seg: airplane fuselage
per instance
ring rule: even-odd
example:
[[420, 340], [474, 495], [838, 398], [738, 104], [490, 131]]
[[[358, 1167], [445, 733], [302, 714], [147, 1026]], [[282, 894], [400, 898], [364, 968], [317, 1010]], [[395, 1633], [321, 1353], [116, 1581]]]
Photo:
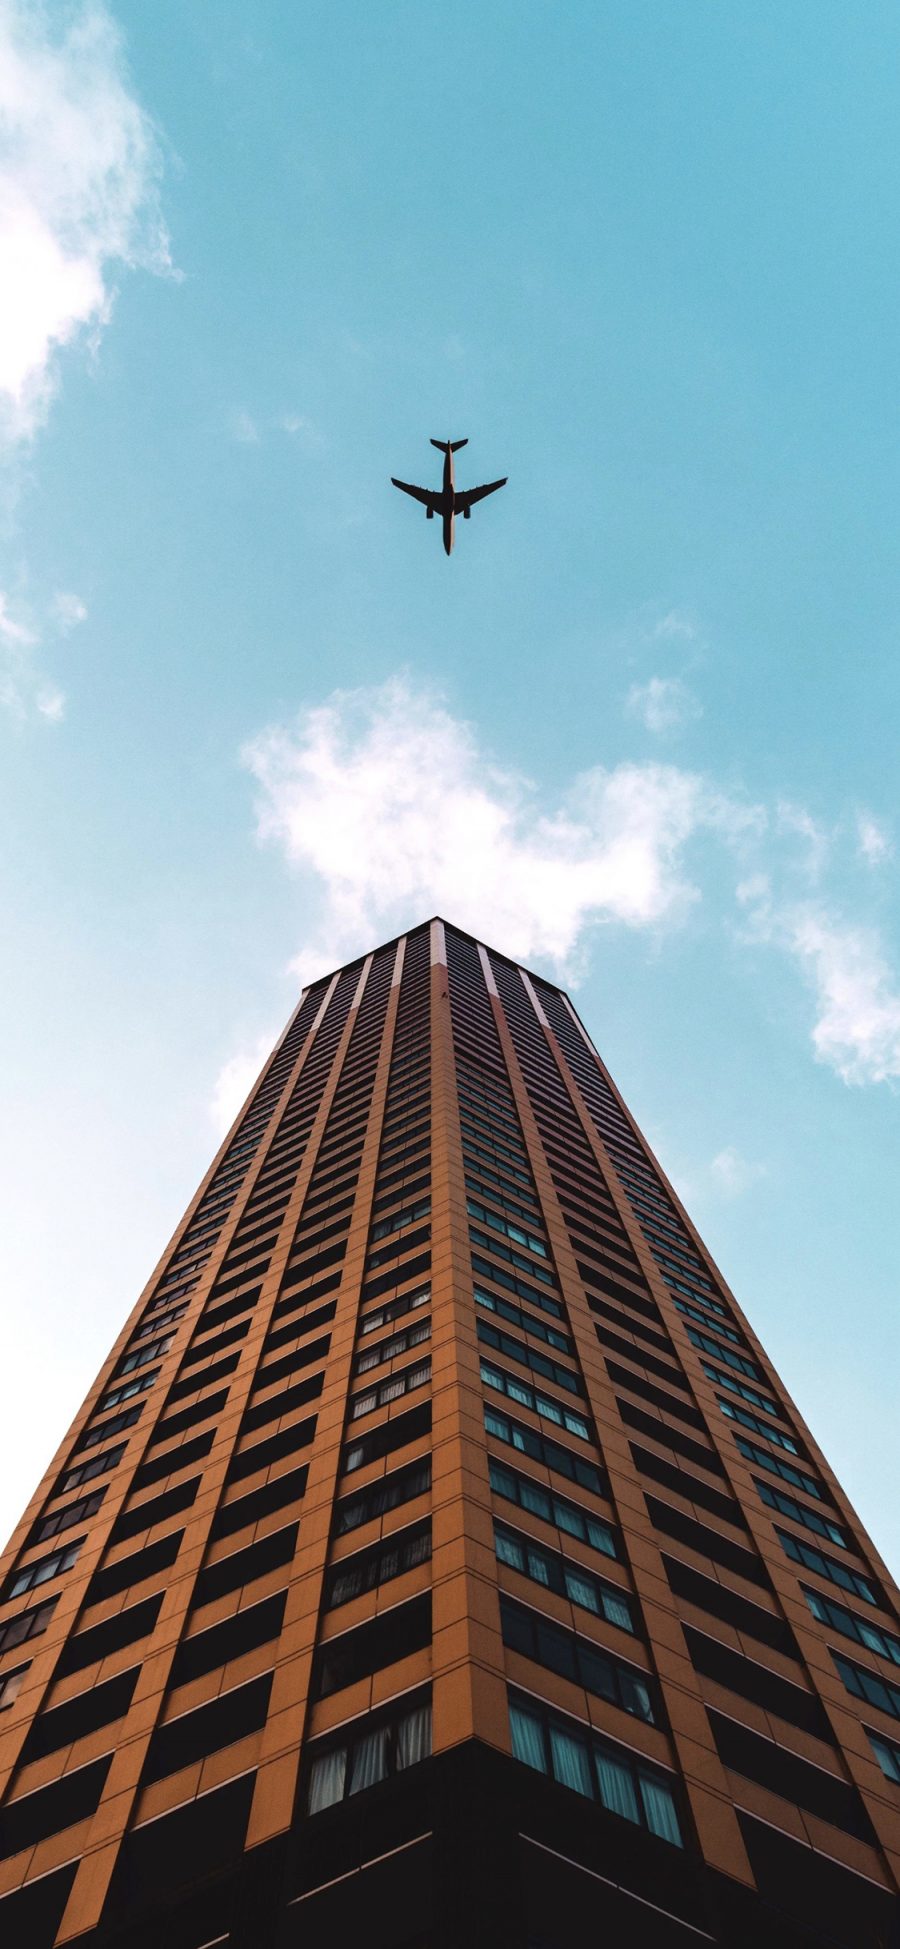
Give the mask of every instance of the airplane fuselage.
[[452, 451], [448, 450], [444, 456], [442, 526], [444, 552], [449, 556], [453, 548], [455, 523], [454, 511], [455, 491], [454, 458]]

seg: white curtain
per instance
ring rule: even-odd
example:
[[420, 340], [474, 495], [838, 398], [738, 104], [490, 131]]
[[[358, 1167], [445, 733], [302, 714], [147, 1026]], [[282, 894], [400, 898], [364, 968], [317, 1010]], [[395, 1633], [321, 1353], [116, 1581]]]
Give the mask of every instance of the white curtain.
[[509, 1711], [513, 1753], [516, 1759], [542, 1772], [547, 1771], [541, 1722], [538, 1717], [519, 1706], [511, 1703]]
[[647, 1824], [651, 1832], [678, 1846], [683, 1844], [673, 1799], [667, 1786], [641, 1773], [640, 1784]]
[[308, 1799], [308, 1813], [313, 1814], [341, 1800], [343, 1796], [347, 1757], [346, 1748], [340, 1747], [314, 1759], [310, 1773]]
[[353, 1794], [368, 1787], [385, 1778], [387, 1771], [387, 1757], [389, 1728], [384, 1726], [356, 1741], [353, 1750], [348, 1793]]
[[589, 1758], [585, 1742], [551, 1724], [550, 1731], [551, 1750], [554, 1775], [558, 1782], [588, 1797], [592, 1797], [592, 1787]]
[[640, 1816], [634, 1784], [629, 1766], [606, 1751], [595, 1749], [594, 1755], [601, 1798], [605, 1807], [610, 1811], [639, 1824]]
[[396, 1769], [401, 1770], [429, 1756], [431, 1752], [432, 1736], [432, 1719], [430, 1702], [416, 1708], [400, 1721], [397, 1728]]

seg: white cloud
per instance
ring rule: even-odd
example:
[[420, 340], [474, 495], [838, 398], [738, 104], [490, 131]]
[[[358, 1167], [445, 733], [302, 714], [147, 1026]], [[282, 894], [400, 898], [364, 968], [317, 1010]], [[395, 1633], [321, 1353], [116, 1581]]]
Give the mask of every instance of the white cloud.
[[680, 679], [654, 676], [645, 683], [636, 683], [631, 686], [626, 696], [626, 709], [630, 715], [636, 717], [655, 735], [670, 735], [702, 715], [702, 707], [696, 697]]
[[698, 635], [695, 623], [684, 612], [674, 609], [668, 612], [656, 622], [651, 633], [655, 639], [670, 640], [694, 641]]
[[735, 1198], [743, 1194], [753, 1183], [766, 1174], [766, 1165], [747, 1160], [732, 1146], [728, 1146], [714, 1157], [710, 1165], [710, 1173], [717, 1188], [728, 1198]]
[[0, 638], [6, 644], [22, 649], [35, 644], [39, 639], [31, 628], [11, 616], [9, 612], [8, 597], [0, 590]]
[[66, 634], [86, 620], [88, 613], [86, 605], [78, 595], [72, 592], [59, 591], [54, 597], [51, 606], [51, 617], [60, 632]]
[[36, 693], [35, 700], [37, 711], [50, 722], [61, 722], [65, 713], [65, 695], [59, 688], [51, 684], [42, 684]]
[[283, 415], [277, 423], [281, 430], [289, 435], [306, 453], [318, 453], [326, 445], [322, 434], [310, 419], [295, 412], [290, 412]]
[[0, 289], [0, 428], [11, 441], [29, 437], [44, 419], [58, 380], [58, 351], [86, 332], [94, 339], [109, 317], [118, 270], [140, 266], [159, 272], [170, 269], [168, 243], [159, 208], [160, 153], [152, 125], [129, 90], [119, 32], [102, 0], [74, 0], [64, 9], [50, 9], [31, 0], [0, 0]]
[[719, 795], [693, 774], [657, 763], [596, 767], [576, 778], [558, 808], [541, 812], [529, 782], [491, 761], [470, 727], [452, 716], [435, 696], [397, 678], [379, 689], [335, 693], [325, 705], [304, 711], [293, 726], [272, 728], [248, 744], [242, 758], [258, 784], [257, 818], [260, 838], [278, 844], [293, 865], [316, 874], [325, 904], [316, 947], [320, 961], [332, 965], [395, 927], [437, 910], [524, 958], [547, 958], [572, 975], [587, 929], [604, 921], [647, 930], [678, 921], [699, 895], [684, 866], [687, 843], [702, 829], [716, 829], [727, 841], [739, 836], [756, 814]]
[[232, 422], [232, 433], [235, 440], [240, 444], [251, 445], [259, 443], [260, 437], [258, 426], [250, 413], [242, 409], [234, 415]]
[[210, 1109], [211, 1118], [219, 1140], [224, 1137], [245, 1101], [273, 1047], [279, 1031], [274, 1029], [272, 1034], [260, 1036], [252, 1044], [237, 1051], [221, 1068], [214, 1084]]
[[856, 823], [857, 845], [860, 856], [871, 866], [879, 865], [891, 857], [893, 849], [891, 838], [884, 826], [869, 813], [861, 811], [857, 815]]
[[790, 949], [799, 961], [816, 997], [817, 1018], [811, 1035], [818, 1059], [830, 1065], [849, 1085], [900, 1079], [900, 995], [877, 937], [872, 931], [845, 923], [829, 913], [810, 909], [792, 914], [786, 924]]
[[819, 876], [827, 860], [829, 849], [829, 837], [826, 831], [805, 808], [787, 800], [780, 800], [775, 811], [779, 830], [804, 842], [805, 854], [802, 864], [809, 876], [814, 879]]

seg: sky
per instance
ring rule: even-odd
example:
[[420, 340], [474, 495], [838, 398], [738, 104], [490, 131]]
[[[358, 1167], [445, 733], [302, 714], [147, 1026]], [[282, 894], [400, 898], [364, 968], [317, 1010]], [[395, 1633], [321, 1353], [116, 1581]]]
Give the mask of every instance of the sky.
[[[216, 1], [0, 0], [0, 1072], [4, 1105], [0, 1178], [0, 1530], [15, 1523], [306, 980], [437, 911], [567, 986], [621, 1089], [882, 1553], [898, 1568], [897, 1090], [900, 1081], [898, 384], [900, 15], [888, 0], [649, 4], [647, 0], [466, 0]], [[432, 436], [464, 438], [459, 483], [510, 477], [460, 530], [455, 555], [388, 479], [438, 480]]]

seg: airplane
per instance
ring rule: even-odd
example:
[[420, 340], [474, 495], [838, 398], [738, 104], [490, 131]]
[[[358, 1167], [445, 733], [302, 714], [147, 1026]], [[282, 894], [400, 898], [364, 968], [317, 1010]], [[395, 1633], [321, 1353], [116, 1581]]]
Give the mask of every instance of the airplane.
[[468, 490], [459, 491], [455, 488], [453, 455], [469, 442], [464, 438], [455, 442], [432, 439], [430, 443], [444, 454], [443, 478], [441, 490], [436, 491], [413, 485], [392, 477], [392, 484], [411, 496], [425, 506], [428, 520], [438, 513], [441, 517], [444, 549], [448, 557], [453, 547], [455, 518], [459, 513], [468, 520], [472, 505], [505, 485], [508, 477]]

